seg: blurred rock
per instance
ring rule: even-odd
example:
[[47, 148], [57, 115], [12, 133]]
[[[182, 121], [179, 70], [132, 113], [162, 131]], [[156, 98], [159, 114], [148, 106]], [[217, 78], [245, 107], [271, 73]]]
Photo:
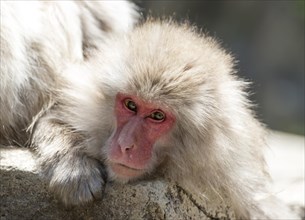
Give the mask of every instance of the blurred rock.
[[270, 149], [266, 149], [266, 159], [273, 182], [272, 189], [273, 194], [275, 195], [295, 210], [301, 214], [303, 220], [305, 217], [305, 195], [304, 189], [305, 185], [305, 177], [304, 179], [305, 171], [305, 163], [304, 165], [305, 149], [304, 136], [300, 136], [281, 132], [272, 131], [268, 140], [269, 148]]

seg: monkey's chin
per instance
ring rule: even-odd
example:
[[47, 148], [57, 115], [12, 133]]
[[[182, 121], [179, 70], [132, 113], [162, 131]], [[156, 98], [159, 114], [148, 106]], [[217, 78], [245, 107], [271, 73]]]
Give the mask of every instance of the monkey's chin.
[[129, 167], [123, 164], [117, 163], [109, 163], [108, 166], [109, 167], [112, 178], [120, 182], [126, 182], [137, 179], [138, 178], [142, 176], [146, 173], [146, 170], [142, 169], [137, 169]]

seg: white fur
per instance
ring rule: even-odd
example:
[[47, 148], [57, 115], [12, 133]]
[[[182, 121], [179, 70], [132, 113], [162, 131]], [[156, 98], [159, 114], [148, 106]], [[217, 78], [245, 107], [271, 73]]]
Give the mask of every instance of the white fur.
[[[91, 52], [98, 49], [100, 45], [104, 44], [111, 35], [121, 34], [130, 30], [136, 22], [138, 16], [136, 12], [136, 8], [132, 3], [124, 1], [30, 1], [3, 1], [1, 4], [1, 70], [0, 74], [1, 80], [0, 95], [0, 120], [1, 124], [0, 131], [0, 139], [6, 139], [5, 136], [10, 136], [10, 142], [20, 142], [21, 137], [25, 134], [20, 130], [25, 130], [35, 114], [41, 110], [43, 104], [41, 100], [51, 96], [57, 83], [56, 79], [61, 75], [64, 68], [70, 63], [81, 62], [90, 57]], [[36, 90], [36, 93], [24, 94], [32, 90]]]

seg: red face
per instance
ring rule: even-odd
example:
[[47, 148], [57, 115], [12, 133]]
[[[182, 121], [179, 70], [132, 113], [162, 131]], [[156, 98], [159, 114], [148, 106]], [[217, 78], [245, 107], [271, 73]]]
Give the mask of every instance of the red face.
[[163, 109], [153, 103], [146, 102], [135, 96], [124, 95], [119, 93], [116, 98], [115, 111], [117, 122], [117, 129], [110, 143], [107, 155], [109, 171], [117, 178], [123, 180], [128, 180], [136, 178], [149, 171], [153, 162], [152, 157], [155, 143], [161, 137], [167, 134], [171, 129], [175, 121], [174, 115], [164, 108]]

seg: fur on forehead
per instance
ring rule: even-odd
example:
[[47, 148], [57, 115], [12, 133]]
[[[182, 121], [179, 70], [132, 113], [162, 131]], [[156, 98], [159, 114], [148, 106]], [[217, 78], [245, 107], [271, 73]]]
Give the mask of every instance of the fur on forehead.
[[233, 61], [232, 57], [219, 47], [215, 40], [206, 36], [187, 24], [179, 25], [170, 21], [149, 21], [140, 25], [123, 40], [122, 44], [125, 49], [125, 63], [122, 76], [127, 78], [126, 85], [123, 92], [129, 94], [134, 94], [148, 101], [161, 102], [169, 107], [178, 106], [187, 106], [200, 103], [204, 105], [208, 103], [210, 106], [213, 101], [214, 95], [217, 89], [217, 85], [233, 71]]

